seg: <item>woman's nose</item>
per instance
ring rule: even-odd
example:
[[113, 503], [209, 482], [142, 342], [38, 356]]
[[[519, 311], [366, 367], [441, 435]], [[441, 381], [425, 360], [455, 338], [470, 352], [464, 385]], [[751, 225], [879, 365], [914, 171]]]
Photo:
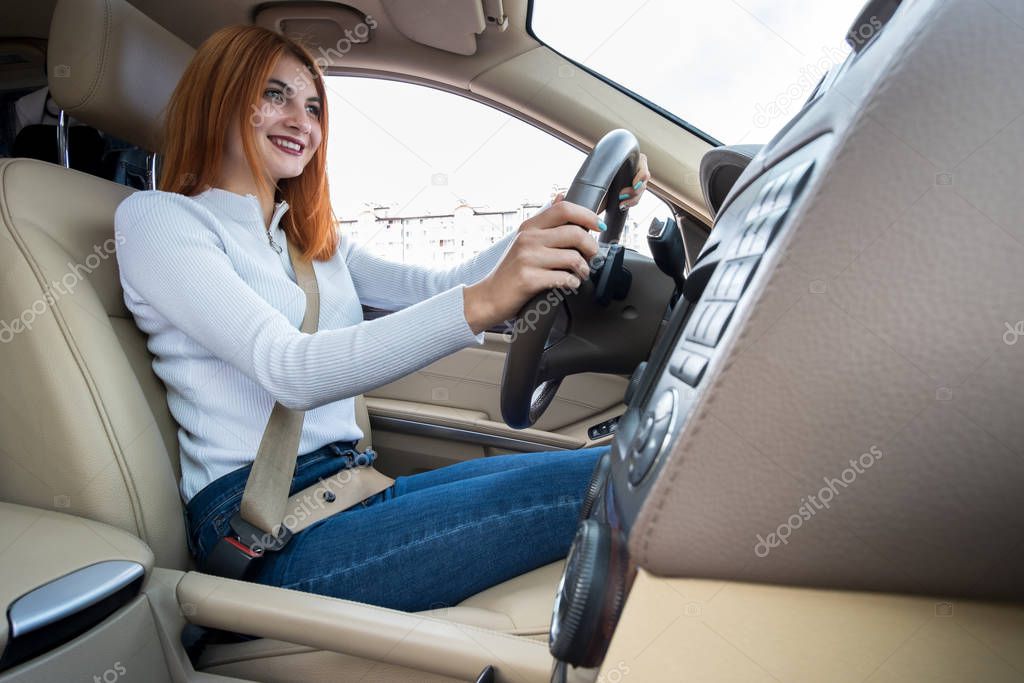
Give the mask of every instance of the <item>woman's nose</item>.
[[287, 121], [289, 127], [300, 131], [307, 134], [311, 131], [312, 125], [309, 120], [309, 116], [304, 112], [297, 114], [292, 114]]
[[305, 134], [311, 133], [312, 128], [312, 124], [310, 120], [310, 115], [306, 110], [304, 105], [300, 103], [296, 107], [295, 103], [299, 100], [296, 97], [292, 102], [289, 108], [289, 115], [287, 121], [287, 125], [292, 128], [300, 131]]

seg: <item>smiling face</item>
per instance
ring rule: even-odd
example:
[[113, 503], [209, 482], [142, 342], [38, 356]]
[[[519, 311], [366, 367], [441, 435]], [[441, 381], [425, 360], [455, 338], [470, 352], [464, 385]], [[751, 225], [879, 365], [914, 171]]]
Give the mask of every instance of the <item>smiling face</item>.
[[[269, 182], [273, 183], [300, 175], [321, 143], [322, 137], [321, 119], [323, 106], [308, 70], [294, 55], [285, 52], [276, 63], [264, 85], [259, 103], [250, 107], [246, 121], [252, 128], [257, 157]], [[249, 176], [239, 125], [234, 123], [228, 135], [223, 162], [225, 179]]]

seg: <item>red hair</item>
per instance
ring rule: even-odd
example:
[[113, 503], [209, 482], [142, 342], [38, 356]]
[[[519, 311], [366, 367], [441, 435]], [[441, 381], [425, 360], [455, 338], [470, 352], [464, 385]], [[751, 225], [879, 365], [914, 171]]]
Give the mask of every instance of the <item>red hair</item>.
[[334, 255], [339, 241], [334, 214], [331, 207], [326, 172], [326, 144], [328, 136], [327, 100], [321, 71], [307, 49], [295, 41], [265, 28], [254, 26], [231, 26], [216, 31], [199, 47], [178, 83], [168, 106], [165, 122], [159, 189], [192, 196], [212, 186], [221, 167], [228, 130], [232, 121], [239, 126], [245, 156], [262, 192], [269, 192], [271, 188], [258, 159], [251, 117], [260, 115], [262, 95], [271, 72], [281, 56], [287, 52], [295, 56], [309, 71], [309, 79], [304, 73], [295, 78], [301, 91], [311, 80], [321, 100], [322, 112], [320, 119], [323, 140], [299, 176], [279, 180], [274, 188], [276, 196], [288, 202], [289, 208], [282, 221], [282, 228], [307, 260], [327, 260]]

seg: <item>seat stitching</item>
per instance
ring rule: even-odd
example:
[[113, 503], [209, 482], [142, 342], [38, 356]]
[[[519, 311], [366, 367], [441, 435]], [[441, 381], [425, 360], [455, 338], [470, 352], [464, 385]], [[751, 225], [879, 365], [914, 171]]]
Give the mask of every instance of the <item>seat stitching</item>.
[[[104, 432], [107, 437], [127, 490], [130, 508], [141, 537], [148, 542], [149, 537], [135, 492], [135, 482], [128, 472], [123, 452], [92, 377], [86, 365], [85, 360], [73, 339], [59, 304], [60, 298], [52, 297], [53, 301], [50, 306], [55, 321], [81, 374], [97, 412]], [[7, 174], [10, 168], [16, 165], [16, 160], [3, 165], [0, 175], [0, 185], [3, 189], [2, 213], [9, 233], [36, 279], [42, 294], [47, 294], [42, 269], [32, 255], [20, 233], [15, 226], [7, 197]]]

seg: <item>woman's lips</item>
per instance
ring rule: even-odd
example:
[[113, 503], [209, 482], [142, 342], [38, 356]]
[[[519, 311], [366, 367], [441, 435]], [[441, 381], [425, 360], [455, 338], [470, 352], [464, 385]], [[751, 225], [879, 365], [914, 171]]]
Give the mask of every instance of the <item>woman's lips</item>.
[[[305, 146], [293, 140], [287, 138], [276, 136], [268, 136], [268, 138], [277, 149], [287, 154], [294, 156], [301, 156]], [[295, 149], [296, 146], [300, 149]]]

